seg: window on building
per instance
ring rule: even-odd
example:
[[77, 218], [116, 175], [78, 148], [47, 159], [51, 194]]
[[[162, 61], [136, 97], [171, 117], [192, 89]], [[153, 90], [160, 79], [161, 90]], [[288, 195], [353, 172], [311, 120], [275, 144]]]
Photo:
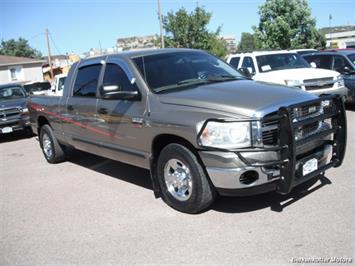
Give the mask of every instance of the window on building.
[[22, 78], [21, 73], [22, 75], [22, 67], [18, 66], [14, 67], [9, 68], [10, 76], [10, 80], [13, 81], [21, 80]]

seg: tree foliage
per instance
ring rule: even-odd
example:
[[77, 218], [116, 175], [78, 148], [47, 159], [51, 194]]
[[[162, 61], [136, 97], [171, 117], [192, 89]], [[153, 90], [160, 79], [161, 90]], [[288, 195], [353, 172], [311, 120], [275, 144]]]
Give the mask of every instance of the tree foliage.
[[240, 52], [251, 52], [257, 50], [259, 47], [255, 38], [253, 34], [245, 32], [244, 31], [241, 35], [241, 37], [240, 41], [238, 45], [237, 51]]
[[166, 36], [164, 36], [166, 47], [188, 48], [192, 48], [206, 50], [215, 55], [221, 57], [225, 56], [227, 53], [227, 47], [225, 42], [219, 36], [222, 27], [218, 27], [216, 31], [212, 32], [207, 29], [209, 23], [213, 13], [207, 12], [203, 7], [196, 7], [195, 10], [190, 13], [184, 8], [179, 9], [175, 14], [173, 11], [168, 12], [166, 16], [163, 16], [163, 26], [165, 30]]
[[306, 0], [267, 0], [264, 4], [259, 7], [260, 22], [258, 26], [254, 28], [256, 38], [263, 49], [285, 49], [308, 48], [325, 48], [325, 37], [316, 28], [316, 20], [311, 15], [311, 11]]
[[18, 40], [12, 39], [7, 40], [7, 41], [3, 40], [1, 41], [0, 46], [0, 55], [16, 56], [20, 57], [37, 58], [41, 58], [42, 54], [37, 50], [31, 47], [26, 39], [20, 37]]

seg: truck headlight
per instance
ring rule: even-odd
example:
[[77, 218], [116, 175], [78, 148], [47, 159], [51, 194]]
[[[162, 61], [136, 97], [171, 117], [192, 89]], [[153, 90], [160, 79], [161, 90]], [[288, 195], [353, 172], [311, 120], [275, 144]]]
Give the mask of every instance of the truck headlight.
[[300, 80], [285, 80], [285, 84], [288, 86], [293, 87], [301, 87], [302, 83]]
[[344, 87], [344, 80], [342, 76], [340, 74], [336, 79], [336, 80], [338, 87]]
[[28, 114], [29, 113], [29, 109], [26, 107], [21, 110], [22, 114]]
[[199, 144], [202, 146], [217, 148], [225, 149], [242, 148], [251, 146], [251, 122], [227, 122], [209, 121], [200, 133], [199, 138]]

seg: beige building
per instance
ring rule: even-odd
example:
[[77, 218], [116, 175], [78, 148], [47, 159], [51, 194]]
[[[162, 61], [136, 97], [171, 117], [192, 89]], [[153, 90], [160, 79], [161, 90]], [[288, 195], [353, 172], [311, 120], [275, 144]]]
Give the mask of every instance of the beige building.
[[325, 45], [329, 48], [355, 48], [355, 30], [351, 31], [347, 31], [341, 32], [329, 33], [325, 35], [327, 44]]
[[36, 59], [20, 57], [0, 55], [0, 84], [4, 84], [14, 82], [25, 83], [34, 82], [38, 82], [43, 81], [42, 65], [46, 61]]

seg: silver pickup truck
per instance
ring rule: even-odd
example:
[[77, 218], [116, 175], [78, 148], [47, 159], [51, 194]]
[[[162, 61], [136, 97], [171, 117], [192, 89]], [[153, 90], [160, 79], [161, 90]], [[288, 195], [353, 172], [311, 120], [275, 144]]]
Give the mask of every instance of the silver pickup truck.
[[150, 170], [153, 187], [156, 196], [161, 196], [167, 204], [180, 211], [188, 213], [196, 213], [208, 208], [218, 194], [241, 196], [274, 191], [285, 194], [290, 192], [294, 187], [325, 172], [328, 168], [340, 166], [344, 157], [346, 142], [346, 120], [343, 100], [338, 96], [329, 95], [320, 97], [295, 89], [248, 80], [236, 70], [221, 60], [203, 51], [184, 49], [162, 49], [127, 52], [83, 60], [73, 65], [65, 82], [63, 97], [33, 96], [29, 103], [31, 126], [38, 135], [43, 153], [49, 164], [64, 161], [68, 146], [74, 148], [130, 164]]

